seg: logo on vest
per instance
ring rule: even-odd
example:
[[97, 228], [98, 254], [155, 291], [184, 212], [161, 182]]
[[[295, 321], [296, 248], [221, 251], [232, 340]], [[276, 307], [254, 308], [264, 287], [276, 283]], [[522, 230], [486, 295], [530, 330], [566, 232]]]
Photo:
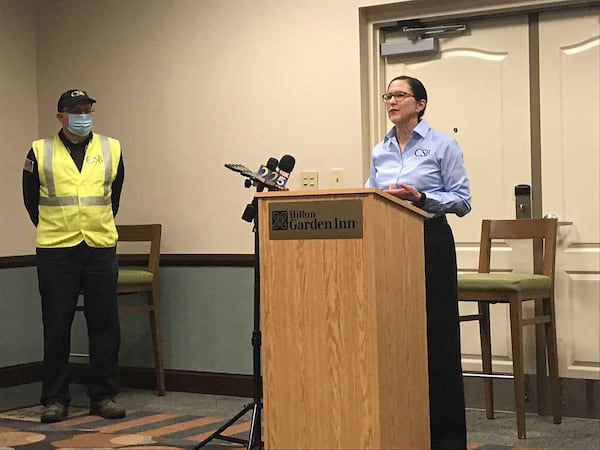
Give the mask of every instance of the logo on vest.
[[89, 156], [86, 158], [86, 162], [90, 164], [99, 163], [103, 163], [103, 160], [102, 155], [96, 155], [94, 156]]

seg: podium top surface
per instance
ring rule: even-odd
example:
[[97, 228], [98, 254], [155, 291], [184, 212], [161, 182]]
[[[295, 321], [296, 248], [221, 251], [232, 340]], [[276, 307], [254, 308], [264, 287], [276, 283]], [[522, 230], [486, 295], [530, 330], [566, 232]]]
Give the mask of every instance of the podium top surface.
[[402, 200], [389, 194], [378, 188], [342, 188], [338, 189], [308, 190], [255, 192], [255, 197], [259, 199], [270, 199], [283, 198], [287, 199], [296, 198], [306, 198], [306, 200], [319, 197], [321, 198], [325, 197], [329, 198], [338, 196], [341, 197], [356, 195], [360, 195], [365, 196], [370, 194], [378, 196], [385, 200], [395, 204], [416, 214], [424, 218], [428, 216], [426, 212], [407, 201]]

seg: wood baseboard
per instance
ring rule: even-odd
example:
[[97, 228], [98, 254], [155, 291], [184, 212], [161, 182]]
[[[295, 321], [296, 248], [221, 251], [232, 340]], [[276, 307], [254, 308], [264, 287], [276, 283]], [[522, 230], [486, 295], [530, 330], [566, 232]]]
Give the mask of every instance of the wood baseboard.
[[[254, 397], [254, 384], [252, 375], [175, 370], [166, 370], [165, 374], [167, 390], [185, 392], [218, 395], [246, 397]], [[42, 371], [42, 362], [30, 363], [0, 368], [0, 388], [21, 385], [41, 381]], [[120, 367], [122, 387], [151, 390], [155, 388], [155, 373], [153, 368], [128, 367]], [[75, 383], [85, 383], [87, 368], [87, 364], [72, 363], [71, 381]]]
[[[166, 390], [173, 391], [217, 395], [234, 396], [254, 398], [254, 381], [252, 375], [176, 370], [165, 370]], [[562, 416], [600, 419], [600, 380], [578, 379], [565, 378], [561, 380], [562, 396]], [[42, 372], [42, 362], [24, 364], [0, 368], [0, 388], [25, 384], [40, 381]], [[153, 368], [121, 367], [121, 382], [123, 387], [150, 390], [155, 389], [155, 374]], [[514, 411], [514, 394], [512, 380], [494, 380], [495, 406], [497, 410]], [[482, 382], [477, 378], [465, 377], [465, 399], [467, 408], [484, 408]], [[537, 412], [536, 375], [526, 375], [526, 390], [527, 394], [526, 407], [527, 412]], [[85, 383], [87, 366], [83, 364], [73, 364], [72, 381], [78, 383]]]
[[41, 380], [42, 372], [42, 362], [34, 362], [25, 364], [11, 366], [0, 368], [0, 388], [15, 386], [36, 382]]
[[[253, 377], [249, 375], [175, 370], [165, 370], [165, 381], [166, 389], [172, 391], [217, 395], [248, 397], [253, 397]], [[154, 368], [120, 367], [121, 386], [132, 388], [150, 390], [155, 389], [156, 385]], [[86, 364], [73, 364], [72, 381], [79, 383], [85, 383], [87, 368]]]

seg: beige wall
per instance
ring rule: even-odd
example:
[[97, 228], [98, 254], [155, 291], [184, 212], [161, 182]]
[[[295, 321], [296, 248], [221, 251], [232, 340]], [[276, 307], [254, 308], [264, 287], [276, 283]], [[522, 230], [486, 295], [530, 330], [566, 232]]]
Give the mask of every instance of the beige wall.
[[21, 174], [26, 153], [38, 131], [38, 116], [37, 111], [35, 26], [32, 1], [28, 0], [17, 1], [7, 0], [0, 0], [0, 138], [2, 143], [0, 169], [0, 256], [33, 253], [34, 227], [30, 222], [24, 207], [21, 192]]
[[[239, 219], [253, 192], [244, 188], [241, 176], [224, 168], [224, 162], [238, 162], [255, 169], [271, 156], [294, 155], [297, 161], [290, 187], [297, 187], [301, 169], [319, 169], [324, 187], [331, 167], [344, 167], [348, 186], [362, 186], [358, 14], [358, 7], [370, 2], [354, 0], [259, 0], [98, 0], [91, 2], [64, 0], [37, 3], [40, 133], [45, 134], [56, 132], [55, 109], [57, 94], [73, 86], [87, 89], [97, 100], [96, 131], [121, 138], [126, 166], [126, 180], [118, 223], [155, 222], [164, 223], [164, 253], [244, 253], [254, 251], [251, 225]], [[31, 247], [23, 241], [17, 249], [28, 254]]]
[[[7, 156], [0, 166], [0, 194], [4, 211], [0, 226], [0, 256], [34, 253], [33, 229], [22, 206], [20, 184], [22, 162], [32, 139], [56, 132], [55, 105], [59, 93], [73, 87], [87, 89], [97, 100], [96, 131], [122, 139], [127, 173], [118, 223], [162, 222], [164, 226], [163, 253], [248, 253], [254, 251], [251, 225], [239, 219], [253, 192], [243, 188], [243, 178], [222, 166], [232, 161], [256, 168], [271, 156], [294, 155], [298, 161], [289, 186], [297, 189], [301, 169], [318, 169], [322, 187], [329, 187], [329, 169], [344, 167], [346, 187], [362, 186], [363, 178], [359, 28], [359, 7], [395, 3], [379, 12], [384, 16], [418, 12], [425, 8], [469, 10], [476, 2], [469, 0], [427, 0], [396, 2], [379, 0], [0, 0], [0, 97], [3, 105], [0, 126]], [[540, 3], [494, 0], [494, 4]]]

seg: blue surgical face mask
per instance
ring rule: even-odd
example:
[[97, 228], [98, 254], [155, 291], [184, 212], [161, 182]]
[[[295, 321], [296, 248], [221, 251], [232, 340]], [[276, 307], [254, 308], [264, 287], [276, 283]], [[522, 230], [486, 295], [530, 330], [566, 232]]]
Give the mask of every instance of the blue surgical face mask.
[[67, 129], [74, 134], [80, 136], [87, 136], [91, 132], [93, 124], [93, 118], [91, 114], [74, 114], [68, 113], [68, 122]]

